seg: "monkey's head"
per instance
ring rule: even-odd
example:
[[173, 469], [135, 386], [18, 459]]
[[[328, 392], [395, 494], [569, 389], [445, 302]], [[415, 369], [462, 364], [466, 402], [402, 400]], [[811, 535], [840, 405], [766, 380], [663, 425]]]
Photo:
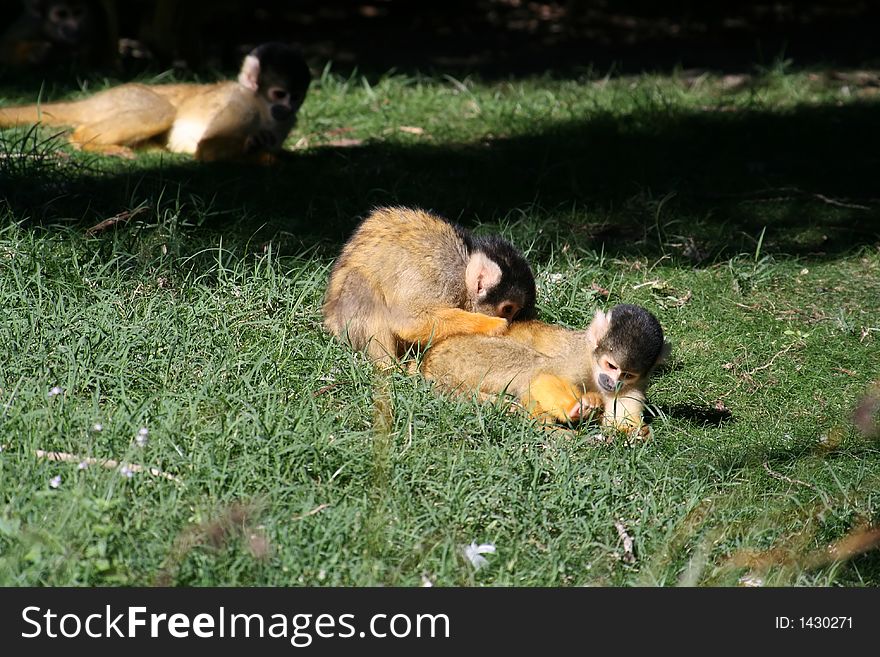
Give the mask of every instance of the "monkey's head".
[[299, 49], [287, 44], [273, 42], [260, 45], [251, 51], [245, 58], [238, 79], [241, 84], [263, 98], [274, 121], [292, 128], [296, 119], [296, 113], [304, 100], [311, 78], [311, 73]]
[[51, 42], [68, 46], [78, 46], [90, 37], [91, 27], [94, 22], [93, 9], [87, 0], [26, 0], [26, 6], [29, 12], [39, 18], [42, 22], [42, 29], [45, 37]]
[[644, 308], [629, 304], [619, 304], [605, 314], [598, 309], [588, 329], [588, 333], [593, 345], [594, 377], [599, 390], [605, 394], [617, 394], [634, 387], [644, 388], [653, 369], [668, 356], [669, 346], [665, 341], [662, 329], [656, 317]]
[[498, 235], [474, 237], [470, 256], [465, 275], [468, 292], [476, 312], [503, 317], [509, 321], [531, 319], [535, 317], [536, 286], [533, 274], [525, 259], [514, 246]]

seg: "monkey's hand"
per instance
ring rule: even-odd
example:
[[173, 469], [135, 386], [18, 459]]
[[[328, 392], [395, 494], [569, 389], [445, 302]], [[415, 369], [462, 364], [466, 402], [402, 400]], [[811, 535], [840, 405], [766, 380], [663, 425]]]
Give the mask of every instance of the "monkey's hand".
[[603, 424], [627, 435], [631, 438], [646, 438], [650, 436], [650, 429], [642, 420], [645, 402], [644, 394], [639, 391], [630, 391], [629, 393], [607, 399]]
[[600, 394], [593, 392], [585, 392], [580, 398], [576, 406], [571, 409], [569, 413], [569, 417], [574, 420], [590, 421], [604, 408], [604, 400]]
[[14, 56], [14, 63], [25, 66], [32, 66], [41, 64], [47, 60], [52, 50], [52, 45], [49, 41], [36, 40], [23, 41], [16, 46]]
[[635, 439], [648, 440], [653, 438], [653, 432], [649, 424], [643, 424], [631, 434], [631, 437]]
[[653, 433], [649, 425], [639, 421], [616, 421], [608, 425], [618, 432], [625, 435], [627, 439], [631, 441], [636, 440], [647, 440], [653, 437]]
[[261, 130], [256, 133], [247, 137], [244, 147], [244, 153], [247, 155], [254, 154], [259, 152], [275, 150], [278, 146], [278, 142], [276, 137], [270, 130]]

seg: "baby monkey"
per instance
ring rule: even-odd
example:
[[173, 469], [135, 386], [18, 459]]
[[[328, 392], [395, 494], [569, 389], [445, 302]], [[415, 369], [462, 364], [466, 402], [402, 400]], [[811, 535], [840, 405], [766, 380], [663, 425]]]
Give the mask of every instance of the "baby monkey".
[[375, 210], [363, 221], [345, 245], [332, 270], [323, 306], [324, 324], [327, 330], [356, 349], [366, 350], [372, 361], [388, 364], [401, 357], [411, 345], [422, 346], [459, 334], [498, 335], [507, 330], [509, 321], [534, 318], [536, 289], [533, 275], [525, 259], [510, 243], [498, 236], [477, 236], [460, 226], [422, 210], [387, 206]]
[[658, 320], [646, 309], [630, 304], [620, 304], [607, 313], [597, 311], [587, 330], [578, 331], [537, 321], [513, 324], [505, 335], [497, 337], [466, 335], [452, 337], [431, 347], [422, 362], [422, 371], [426, 378], [453, 392], [478, 392], [483, 399], [502, 393], [510, 393], [536, 416], [549, 421], [564, 421], [585, 419], [601, 411], [603, 425], [632, 433], [648, 436], [648, 430], [641, 420], [652, 370], [668, 355], [669, 348]]

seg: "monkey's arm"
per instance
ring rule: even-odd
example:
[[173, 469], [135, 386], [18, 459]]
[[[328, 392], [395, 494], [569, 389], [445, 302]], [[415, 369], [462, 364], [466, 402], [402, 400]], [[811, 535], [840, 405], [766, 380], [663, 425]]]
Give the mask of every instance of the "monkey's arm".
[[423, 345], [431, 341], [436, 343], [455, 335], [478, 334], [492, 336], [500, 335], [506, 331], [508, 324], [506, 319], [467, 311], [458, 308], [441, 307], [430, 310], [402, 326], [395, 327], [397, 335], [403, 340], [410, 343]]
[[646, 400], [644, 393], [636, 389], [616, 397], [610, 397], [605, 400], [605, 411], [603, 423], [616, 429], [630, 433], [637, 432], [642, 435], [646, 435], [645, 429], [647, 425], [643, 425], [642, 416]]
[[603, 408], [603, 399], [596, 393], [583, 391], [581, 387], [575, 385], [563, 378], [554, 374], [544, 373], [533, 378], [530, 382], [528, 388], [521, 398], [521, 402], [536, 416], [559, 421], [564, 421], [588, 419], [599, 409]]
[[179, 120], [189, 120], [207, 122], [205, 129], [198, 142], [194, 155], [196, 159], [204, 161], [238, 160], [255, 155], [249, 147], [252, 137], [258, 133], [260, 128], [260, 116], [255, 101], [247, 96], [247, 92], [239, 89], [235, 86], [223, 85], [197, 99], [202, 102], [189, 101], [179, 109]]
[[0, 63], [14, 67], [24, 67], [39, 64], [46, 60], [51, 49], [51, 44], [47, 41], [34, 39], [0, 44]]

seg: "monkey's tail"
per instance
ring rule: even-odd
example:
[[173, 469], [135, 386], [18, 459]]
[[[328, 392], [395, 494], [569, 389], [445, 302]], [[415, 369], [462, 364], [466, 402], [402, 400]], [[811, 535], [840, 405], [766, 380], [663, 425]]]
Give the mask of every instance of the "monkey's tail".
[[40, 123], [47, 125], [68, 125], [75, 122], [77, 117], [72, 103], [53, 103], [43, 105], [39, 104], [5, 108], [0, 108], [0, 127], [8, 127], [20, 125], [29, 125]]

